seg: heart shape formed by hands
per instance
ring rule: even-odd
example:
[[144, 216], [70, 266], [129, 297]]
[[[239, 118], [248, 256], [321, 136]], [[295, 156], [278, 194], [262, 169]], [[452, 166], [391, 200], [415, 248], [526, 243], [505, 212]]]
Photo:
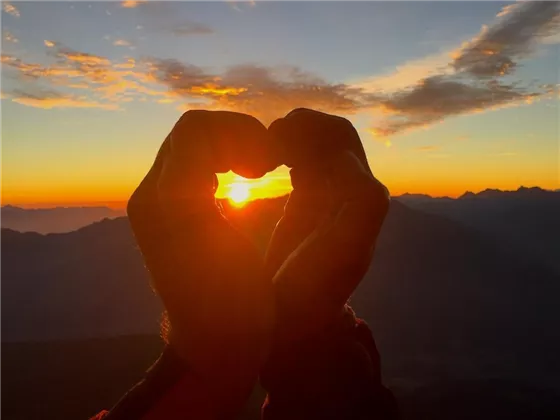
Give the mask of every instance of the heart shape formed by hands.
[[[130, 199], [127, 210], [136, 239], [152, 277], [152, 283], [163, 302], [172, 326], [169, 342], [221, 400], [229, 412], [234, 412], [242, 394], [249, 394], [269, 351], [272, 342], [296, 340], [319, 329], [336, 318], [367, 268], [378, 232], [388, 207], [388, 191], [373, 178], [359, 136], [350, 122], [342, 118], [306, 109], [296, 109], [267, 128], [254, 117], [244, 114], [222, 111], [188, 111], [177, 122], [163, 143], [152, 167]], [[290, 167], [293, 191], [273, 236], [265, 260], [250, 241], [228, 223], [216, 204], [217, 174], [231, 171], [247, 178], [259, 178], [283, 164]], [[232, 385], [240, 394], [231, 393]], [[331, 216], [325, 225], [323, 216]]]
[[334, 156], [346, 150], [354, 154], [371, 175], [363, 146], [357, 132], [350, 122], [343, 118], [300, 107], [273, 122], [268, 129], [254, 117], [236, 112], [195, 110], [186, 112], [175, 125], [162, 146], [160, 154], [166, 154], [158, 183], [158, 187], [162, 195], [179, 196], [188, 195], [185, 186], [187, 184], [191, 194], [215, 192], [217, 185], [217, 178], [213, 174], [231, 171], [246, 178], [257, 179], [283, 165], [293, 169], [292, 174], [292, 183], [299, 183], [312, 176], [327, 177], [328, 169], [325, 164]]

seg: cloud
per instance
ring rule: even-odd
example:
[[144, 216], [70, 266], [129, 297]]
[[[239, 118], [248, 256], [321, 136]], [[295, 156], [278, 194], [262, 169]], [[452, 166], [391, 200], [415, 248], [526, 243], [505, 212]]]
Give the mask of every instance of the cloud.
[[471, 41], [465, 44], [457, 53], [452, 63], [455, 70], [468, 73], [477, 77], [487, 77], [502, 76], [514, 72], [519, 60], [532, 53], [541, 40], [557, 33], [560, 22], [560, 3], [556, 1], [530, 1], [507, 6], [497, 17], [501, 18], [491, 27], [484, 27], [478, 35]]
[[3, 36], [4, 40], [8, 42], [16, 43], [19, 41], [14, 35], [7, 31], [4, 31]]
[[118, 109], [118, 107], [114, 104], [109, 104], [93, 101], [84, 96], [79, 96], [67, 95], [57, 92], [44, 90], [31, 93], [24, 91], [16, 90], [12, 92], [11, 97], [12, 102], [15, 102], [20, 104], [37, 108], [47, 109], [60, 108], [87, 108]]
[[44, 40], [44, 44], [45, 46], [50, 48], [55, 47], [56, 44], [52, 41], [46, 40]]
[[[378, 112], [382, 119], [370, 130], [376, 137], [383, 137], [387, 145], [392, 144], [386, 137], [409, 130], [429, 127], [451, 117], [528, 103], [558, 91], [557, 87], [543, 86], [525, 87], [518, 83], [502, 79], [501, 72], [482, 77], [479, 65], [473, 70], [474, 61], [468, 59], [469, 66], [456, 64], [461, 57], [474, 56], [481, 39], [502, 39], [498, 29], [513, 26], [521, 31], [534, 31], [537, 26], [542, 27], [542, 13], [533, 6], [524, 4], [505, 9], [495, 24], [464, 45], [454, 57], [445, 52], [409, 62], [398, 68], [396, 72], [356, 83], [331, 83], [314, 74], [293, 66], [264, 66], [249, 64], [231, 66], [219, 72], [173, 59], [147, 58], [114, 61], [102, 56], [74, 50], [54, 41], [45, 41], [48, 57], [54, 62], [47, 64], [30, 63], [9, 55], [2, 55], [2, 64], [16, 72], [17, 77], [77, 91], [80, 95], [88, 86], [88, 100], [93, 103], [116, 105], [134, 100], [161, 103], [176, 103], [182, 110], [197, 108], [233, 110], [252, 114], [267, 123], [297, 107], [308, 107], [331, 113], [347, 115], [362, 111]], [[184, 23], [178, 26], [168, 25], [166, 31], [180, 30], [183, 34], [206, 33], [211, 29], [200, 24]], [[519, 46], [506, 51], [527, 51], [533, 49], [533, 42], [516, 34], [509, 43]], [[510, 53], [511, 62], [523, 58], [524, 54]], [[547, 29], [543, 34], [551, 35], [551, 31]]]
[[397, 92], [381, 102], [381, 110], [389, 116], [374, 129], [374, 135], [382, 137], [392, 135], [411, 129], [425, 127], [437, 123], [450, 116], [474, 113], [525, 103], [530, 103], [544, 93], [539, 91], [528, 91], [514, 84], [504, 84], [494, 80], [482, 82], [476, 82], [445, 76], [434, 76], [422, 80], [411, 88]]
[[240, 5], [246, 5], [246, 7], [255, 7], [257, 2], [255, 0], [241, 1], [230, 0], [226, 0], [226, 3], [234, 10], [238, 12], [242, 12], [243, 11]]
[[132, 45], [129, 41], [122, 39], [116, 39], [118, 40], [114, 40], [113, 43], [114, 46], [127, 46], [127, 47]]
[[[379, 103], [378, 108], [385, 117], [371, 129], [376, 137], [385, 137], [414, 129], [427, 128], [452, 116], [469, 114], [529, 103], [542, 97], [553, 95], [556, 89], [545, 85], [530, 88], [521, 86], [518, 82], [502, 82], [502, 77], [513, 74], [520, 61], [530, 56], [540, 44], [551, 39], [559, 29], [560, 15], [560, 2], [523, 2], [505, 7], [499, 14], [497, 20], [492, 26], [484, 27], [479, 34], [456, 51], [447, 66], [442, 66], [444, 54], [436, 55], [407, 64], [392, 74], [370, 79], [358, 84], [372, 92], [378, 91]], [[421, 76], [414, 82], [402, 87], [415, 75]]]
[[169, 30], [174, 34], [178, 36], [201, 35], [206, 35], [216, 33], [211, 27], [207, 25], [202, 23], [192, 22], [184, 22], [173, 27]]
[[121, 2], [121, 7], [126, 8], [135, 8], [143, 4], [147, 3], [147, 1], [135, 0], [126, 0]]
[[392, 71], [382, 75], [372, 76], [356, 82], [352, 83], [353, 85], [372, 92], [391, 92], [408, 87], [422, 79], [435, 75], [454, 72], [449, 65], [452, 51], [445, 51], [425, 57], [409, 61], [397, 67]]
[[[316, 76], [295, 67], [269, 67], [253, 65], [243, 65], [231, 67], [221, 74], [214, 74], [196, 66], [182, 63], [176, 60], [164, 60], [152, 59], [151, 64], [152, 68], [150, 73], [154, 80], [168, 87], [170, 91], [188, 101], [184, 108], [203, 106], [208, 109], [226, 109], [249, 113], [258, 117], [265, 122], [269, 122], [296, 107], [308, 107], [333, 113], [348, 114], [370, 107], [376, 98], [362, 89], [342, 84], [331, 84]], [[192, 98], [202, 100], [193, 104]]]
[[62, 87], [71, 91], [78, 90], [82, 92], [87, 89], [87, 101], [80, 96], [75, 96], [40, 95], [46, 100], [40, 101], [35, 95], [19, 95], [16, 102], [32, 106], [54, 104], [48, 108], [77, 105], [75, 107], [94, 107], [106, 109], [115, 109], [116, 104], [133, 100], [143, 96], [166, 97], [170, 95], [165, 87], [152, 86], [149, 76], [144, 69], [137, 69], [137, 63], [133, 58], [127, 57], [124, 61], [112, 62], [107, 58], [97, 55], [76, 51], [65, 46], [51, 41], [52, 48], [48, 50], [48, 56], [53, 62], [46, 64], [33, 63], [24, 61], [12, 55], [2, 54], [1, 59], [2, 65], [12, 71], [7, 73], [26, 86], [30, 83], [42, 86], [55, 87]]
[[2, 2], [2, 8], [4, 12], [10, 15], [18, 18], [20, 17], [20, 13], [18, 9], [12, 4], [8, 2]]

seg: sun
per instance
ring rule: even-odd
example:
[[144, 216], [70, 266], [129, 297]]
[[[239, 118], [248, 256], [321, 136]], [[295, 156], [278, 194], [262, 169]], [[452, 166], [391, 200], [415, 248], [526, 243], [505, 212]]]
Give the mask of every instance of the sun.
[[229, 191], [227, 195], [228, 198], [234, 205], [241, 206], [249, 199], [250, 195], [250, 189], [248, 184], [246, 183], [237, 182], [230, 185]]

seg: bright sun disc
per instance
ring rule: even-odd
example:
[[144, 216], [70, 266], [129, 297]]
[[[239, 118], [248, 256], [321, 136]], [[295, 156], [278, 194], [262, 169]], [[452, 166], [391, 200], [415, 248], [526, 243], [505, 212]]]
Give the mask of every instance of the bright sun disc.
[[247, 201], [250, 195], [249, 185], [245, 183], [232, 183], [229, 190], [228, 197], [232, 203], [239, 205]]

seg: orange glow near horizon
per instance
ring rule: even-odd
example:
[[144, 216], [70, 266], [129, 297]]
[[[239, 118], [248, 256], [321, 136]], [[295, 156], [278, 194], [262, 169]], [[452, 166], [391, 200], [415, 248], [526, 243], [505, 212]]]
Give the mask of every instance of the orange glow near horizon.
[[[2, 186], [2, 205], [12, 205], [27, 208], [72, 207], [83, 206], [105, 206], [116, 209], [124, 209], [130, 196], [142, 177], [131, 177], [118, 183], [101, 184], [93, 180], [86, 182], [82, 179], [65, 179], [66, 182], [55, 182], [47, 177], [41, 178], [29, 179], [25, 183], [20, 180], [5, 180]], [[464, 178], [432, 179], [427, 176], [423, 179], [414, 180], [409, 177], [381, 177], [381, 181], [387, 185], [392, 196], [397, 196], [405, 193], [426, 194], [436, 197], [446, 196], [457, 197], [468, 191], [477, 193], [488, 188], [494, 188], [504, 190], [516, 190], [521, 186], [529, 187], [536, 186], [551, 190], [560, 188], [557, 182], [539, 182], [543, 177], [537, 177], [519, 180], [511, 179], [495, 179], [491, 183], [481, 174], [472, 173]], [[230, 172], [218, 175], [219, 185], [215, 196], [219, 199], [228, 199], [235, 207], [241, 207], [253, 200], [278, 197], [288, 194], [292, 188], [288, 172], [285, 168], [268, 174], [259, 179], [247, 179]]]

